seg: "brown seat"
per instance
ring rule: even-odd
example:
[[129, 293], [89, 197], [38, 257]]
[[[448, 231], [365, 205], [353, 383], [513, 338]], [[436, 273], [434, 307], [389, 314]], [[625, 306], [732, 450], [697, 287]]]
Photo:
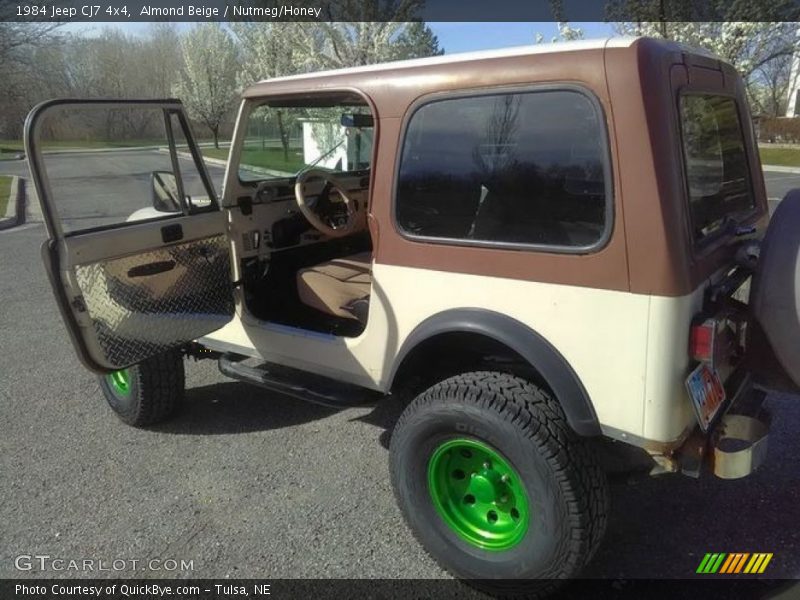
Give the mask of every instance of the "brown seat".
[[366, 302], [370, 294], [371, 280], [371, 252], [365, 252], [329, 261], [301, 270], [297, 273], [297, 283], [299, 298], [306, 305], [334, 316], [363, 321], [366, 316]]

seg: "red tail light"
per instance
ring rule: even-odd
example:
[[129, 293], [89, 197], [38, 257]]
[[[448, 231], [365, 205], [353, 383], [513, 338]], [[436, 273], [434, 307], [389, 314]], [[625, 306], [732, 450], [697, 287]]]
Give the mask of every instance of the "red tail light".
[[714, 319], [707, 319], [701, 322], [693, 324], [690, 333], [689, 354], [695, 360], [706, 363], [713, 366], [715, 341], [715, 336], [717, 328], [717, 321]]

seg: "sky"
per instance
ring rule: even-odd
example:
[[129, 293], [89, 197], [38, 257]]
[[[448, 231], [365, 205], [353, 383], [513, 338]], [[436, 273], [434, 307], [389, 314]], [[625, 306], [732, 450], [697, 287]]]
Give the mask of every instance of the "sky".
[[[427, 23], [439, 39], [440, 45], [448, 53], [452, 53], [523, 45], [533, 43], [537, 33], [541, 33], [547, 42], [557, 34], [557, 22], [511, 22], [507, 23], [441, 22]], [[611, 24], [605, 23], [591, 22], [589, 23], [570, 23], [570, 27], [583, 29], [586, 38], [605, 37], [614, 33]]]
[[[537, 33], [541, 33], [548, 42], [557, 32], [557, 24], [553, 22], [489, 22], [485, 23], [469, 22], [432, 22], [428, 24], [439, 39], [440, 45], [448, 53], [453, 53], [523, 45], [533, 43]], [[101, 25], [90, 25], [86, 23], [75, 23], [64, 26], [65, 31], [90, 35], [105, 26], [116, 26], [130, 33], [137, 34], [144, 34], [149, 27], [149, 23], [108, 23]], [[613, 34], [613, 28], [611, 24], [599, 22], [573, 22], [570, 27], [583, 29], [586, 38], [606, 37]], [[191, 27], [192, 23], [181, 23], [181, 27]]]

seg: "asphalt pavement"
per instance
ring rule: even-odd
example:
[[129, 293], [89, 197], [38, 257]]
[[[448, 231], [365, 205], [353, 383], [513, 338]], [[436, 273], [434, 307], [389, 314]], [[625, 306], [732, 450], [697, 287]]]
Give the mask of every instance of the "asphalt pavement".
[[[212, 360], [187, 364], [187, 407], [174, 421], [145, 431], [123, 426], [106, 406], [95, 379], [76, 359], [47, 283], [38, 250], [46, 234], [41, 224], [31, 223], [0, 234], [0, 495], [0, 578], [39, 575], [59, 576], [59, 572], [22, 572], [15, 569], [14, 558], [25, 553], [67, 558], [124, 559], [169, 559], [193, 561], [192, 570], [88, 573], [78, 575], [161, 577], [344, 577], [435, 578], [448, 577], [420, 548], [403, 523], [391, 493], [387, 467], [389, 437], [400, 403], [390, 399], [376, 406], [335, 411], [270, 393], [220, 376]], [[680, 578], [692, 575], [705, 552], [774, 552], [768, 572], [771, 577], [800, 578], [800, 501], [800, 398], [772, 395], [768, 401], [774, 416], [767, 463], [749, 478], [730, 482], [708, 477], [696, 480], [677, 475], [612, 484], [612, 514], [605, 542], [583, 575], [604, 578]], [[800, 182], [800, 175], [766, 175], [773, 198]], [[0, 162], [0, 173], [16, 170], [24, 163]]]
[[[124, 222], [136, 210], [152, 206], [152, 172], [171, 172], [173, 168], [168, 153], [155, 150], [115, 150], [107, 151], [44, 154], [43, 159], [44, 167], [52, 194], [52, 200], [65, 231], [70, 231]], [[185, 193], [196, 200], [209, 197], [192, 159], [180, 157], [178, 161]], [[0, 175], [13, 175], [29, 177], [27, 161], [0, 161]], [[207, 164], [216, 194], [220, 192], [225, 168], [215, 164]]]

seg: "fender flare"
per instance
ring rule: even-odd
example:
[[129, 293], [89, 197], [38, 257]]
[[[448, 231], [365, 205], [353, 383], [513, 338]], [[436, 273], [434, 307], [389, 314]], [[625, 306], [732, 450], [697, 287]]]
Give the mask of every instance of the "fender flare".
[[458, 332], [480, 334], [501, 343], [521, 356], [537, 371], [550, 387], [563, 410], [569, 424], [576, 433], [582, 436], [595, 436], [601, 434], [601, 428], [592, 403], [583, 385], [572, 367], [556, 348], [542, 336], [525, 324], [506, 315], [484, 309], [472, 308], [448, 310], [429, 317], [418, 325], [404, 341], [393, 363], [389, 380], [389, 389], [393, 385], [396, 374], [404, 361], [419, 344], [441, 334]]

